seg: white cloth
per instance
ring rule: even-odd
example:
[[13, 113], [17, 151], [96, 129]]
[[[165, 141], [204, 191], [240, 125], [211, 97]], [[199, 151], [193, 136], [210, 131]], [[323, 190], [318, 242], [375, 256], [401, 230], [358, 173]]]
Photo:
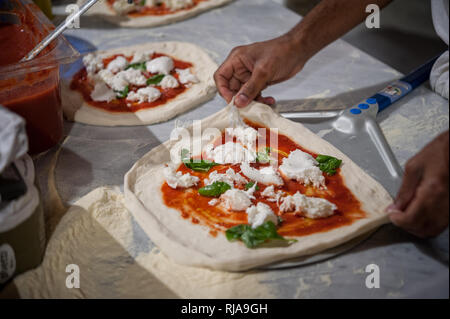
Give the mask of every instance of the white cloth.
[[28, 143], [25, 128], [25, 121], [21, 117], [1, 106], [0, 107], [0, 173], [13, 162], [22, 157], [28, 150]]
[[[430, 84], [433, 90], [434, 90], [439, 94], [449, 100], [449, 52], [448, 50], [438, 58], [434, 65], [430, 75]], [[434, 26], [437, 33], [444, 42], [448, 45], [449, 43], [449, 0], [431, 0], [432, 10], [432, 14]]]

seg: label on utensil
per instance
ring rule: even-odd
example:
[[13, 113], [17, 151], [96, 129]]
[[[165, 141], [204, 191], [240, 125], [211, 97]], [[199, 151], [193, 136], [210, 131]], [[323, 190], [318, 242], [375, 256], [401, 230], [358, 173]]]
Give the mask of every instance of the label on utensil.
[[412, 86], [409, 83], [401, 81], [394, 82], [396, 83], [391, 84], [384, 89], [377, 94], [379, 94], [386, 97], [390, 100], [391, 104], [410, 92], [412, 90]]

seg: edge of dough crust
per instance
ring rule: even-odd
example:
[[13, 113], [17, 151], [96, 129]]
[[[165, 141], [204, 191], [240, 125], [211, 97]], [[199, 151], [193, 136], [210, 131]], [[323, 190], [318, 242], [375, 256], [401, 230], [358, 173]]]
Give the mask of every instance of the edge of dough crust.
[[[87, 12], [88, 15], [97, 16], [113, 24], [125, 27], [135, 28], [148, 27], [154, 27], [173, 23], [193, 17], [211, 9], [226, 5], [234, 0], [210, 0], [206, 2], [201, 2], [191, 9], [177, 11], [173, 13], [160, 16], [146, 16], [130, 18], [125, 16], [121, 16], [116, 13], [106, 4], [106, 0], [100, 0], [98, 3], [91, 7]], [[87, 0], [78, 0], [79, 6]]]

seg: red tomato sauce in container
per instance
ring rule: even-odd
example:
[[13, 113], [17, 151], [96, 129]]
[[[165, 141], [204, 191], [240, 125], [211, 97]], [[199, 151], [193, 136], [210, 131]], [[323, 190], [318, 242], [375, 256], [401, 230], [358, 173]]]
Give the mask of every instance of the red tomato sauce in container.
[[18, 62], [54, 28], [53, 24], [49, 21], [38, 7], [28, 0], [11, 0], [15, 7], [12, 11], [20, 18], [21, 24], [0, 24], [0, 104], [23, 117], [26, 121], [26, 126], [29, 144], [29, 154], [36, 154], [46, 151], [59, 142], [63, 135], [63, 121], [61, 105], [59, 65], [74, 61], [80, 54], [70, 45], [64, 37], [59, 37], [34, 59], [26, 62]]

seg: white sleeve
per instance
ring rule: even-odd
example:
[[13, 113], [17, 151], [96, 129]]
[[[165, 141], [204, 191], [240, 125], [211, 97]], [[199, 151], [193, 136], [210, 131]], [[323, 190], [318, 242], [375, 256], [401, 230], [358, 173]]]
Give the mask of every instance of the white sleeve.
[[[440, 56], [434, 65], [430, 75], [430, 84], [433, 90], [447, 99], [449, 99], [449, 51], [447, 51]], [[446, 44], [449, 45], [449, 0], [432, 0], [431, 4], [432, 6], [432, 13], [434, 26], [437, 33]]]
[[445, 98], [449, 100], [449, 51], [447, 51], [441, 55], [435, 63], [431, 72], [430, 77], [430, 84], [433, 90]]

